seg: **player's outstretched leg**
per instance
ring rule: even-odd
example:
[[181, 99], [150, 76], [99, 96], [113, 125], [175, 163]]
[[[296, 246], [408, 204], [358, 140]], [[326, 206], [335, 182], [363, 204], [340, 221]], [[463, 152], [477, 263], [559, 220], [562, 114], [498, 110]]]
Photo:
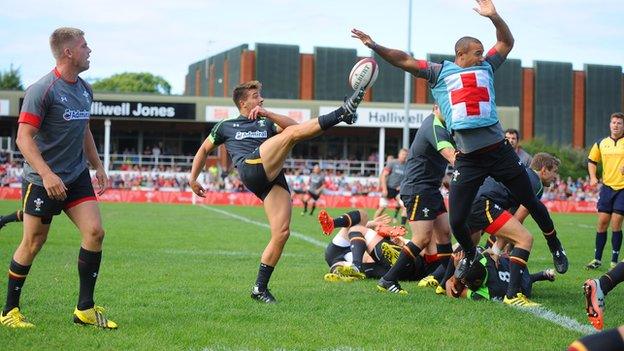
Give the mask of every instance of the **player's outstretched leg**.
[[377, 287], [380, 291], [385, 291], [402, 294], [407, 294], [407, 291], [403, 290], [398, 282], [399, 276], [409, 268], [408, 268], [419, 255], [422, 250], [428, 246], [433, 234], [434, 220], [418, 220], [409, 222], [413, 235], [412, 239], [403, 247], [399, 256], [396, 262], [386, 274], [379, 281]]
[[590, 322], [596, 329], [601, 330], [603, 326], [603, 314], [605, 306], [605, 296], [616, 286], [624, 280], [624, 262], [620, 262], [611, 270], [604, 274], [598, 279], [590, 279], [586, 281], [583, 286], [583, 290], [586, 300], [586, 311]]
[[21, 222], [23, 219], [23, 213], [22, 209], [7, 215], [1, 216], [0, 217], [0, 229], [1, 229], [7, 224], [13, 222]]
[[547, 242], [548, 247], [552, 255], [555, 268], [559, 274], [567, 272], [569, 263], [564, 249], [558, 237], [552, 220], [548, 211], [542, 202], [538, 200], [534, 194], [525, 190], [531, 188], [531, 184], [528, 175], [524, 172], [511, 179], [503, 181], [503, 183], [519, 201], [527, 209], [542, 231]]
[[364, 90], [357, 90], [342, 106], [328, 114], [320, 116], [300, 124], [293, 125], [286, 128], [280, 133], [268, 139], [261, 144], [259, 148], [263, 166], [268, 180], [271, 181], [276, 178], [281, 171], [286, 158], [296, 143], [301, 141], [310, 139], [320, 135], [326, 130], [335, 125], [341, 122], [354, 123], [356, 118], [356, 110], [363, 98], [364, 94]]
[[596, 330], [603, 330], [603, 312], [605, 304], [604, 303], [604, 294], [602, 290], [598, 279], [587, 279], [583, 285], [583, 292], [585, 296], [586, 308], [586, 312], [590, 323]]
[[335, 218], [331, 217], [326, 210], [322, 210], [319, 212], [318, 219], [320, 224], [324, 235], [330, 235], [335, 228], [351, 227], [351, 226], [359, 224], [364, 224], [368, 221], [366, 212], [360, 210], [356, 210], [348, 212], [342, 215]]

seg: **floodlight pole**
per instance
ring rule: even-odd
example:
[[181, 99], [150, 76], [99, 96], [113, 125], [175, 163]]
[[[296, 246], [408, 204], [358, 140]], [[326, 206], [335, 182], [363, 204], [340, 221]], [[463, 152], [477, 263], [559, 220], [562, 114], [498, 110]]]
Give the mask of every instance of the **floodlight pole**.
[[104, 123], [105, 127], [104, 154], [104, 168], [107, 173], [109, 172], [110, 168], [110, 138], [111, 122], [110, 118], [106, 118]]
[[[409, 130], [410, 126], [409, 121], [409, 117], [411, 97], [411, 76], [409, 72], [405, 71], [404, 76], [404, 111], [405, 123], [403, 129], [403, 148], [409, 148]], [[411, 40], [412, 12], [412, 0], [409, 0], [408, 17], [407, 45], [407, 53], [411, 55]]]

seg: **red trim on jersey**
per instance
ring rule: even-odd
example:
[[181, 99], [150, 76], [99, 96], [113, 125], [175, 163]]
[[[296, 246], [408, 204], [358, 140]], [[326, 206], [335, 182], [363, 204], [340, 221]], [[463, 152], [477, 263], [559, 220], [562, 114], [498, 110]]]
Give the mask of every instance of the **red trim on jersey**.
[[425, 254], [424, 256], [424, 260], [426, 264], [430, 264], [436, 262], [442, 258], [437, 255], [439, 254], [435, 254], [431, 255]]
[[89, 196], [79, 199], [75, 200], [69, 203], [65, 206], [65, 209], [69, 209], [78, 205], [84, 202], [91, 201], [97, 201], [97, 198], [94, 196]]
[[526, 261], [518, 257], [512, 256], [510, 256], [509, 259], [510, 261], [523, 267], [526, 267]]
[[21, 112], [19, 116], [18, 123], [25, 123], [33, 126], [39, 129], [41, 125], [42, 121], [41, 117], [35, 114], [28, 112]]
[[495, 47], [493, 47], [487, 52], [486, 57], [489, 57], [494, 55], [498, 52], [497, 51]]
[[64, 81], [71, 84], [75, 84], [77, 81], [78, 80], [70, 81], [72, 80], [67, 80], [63, 78], [61, 72], [59, 71], [58, 70], [56, 66], [53, 70], [54, 73], [57, 78], [63, 79], [63, 81]]
[[486, 232], [492, 235], [495, 235], [500, 229], [505, 224], [513, 217], [508, 211], [503, 211], [500, 216], [499, 216], [489, 225], [485, 228], [485, 232]]
[[426, 70], [428, 66], [428, 64], [426, 60], [417, 60], [417, 65], [419, 70]]

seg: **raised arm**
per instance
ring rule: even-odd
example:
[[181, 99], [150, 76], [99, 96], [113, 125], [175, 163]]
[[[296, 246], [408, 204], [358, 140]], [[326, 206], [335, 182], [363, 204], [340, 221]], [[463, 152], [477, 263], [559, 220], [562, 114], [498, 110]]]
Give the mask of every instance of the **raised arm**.
[[512, 49], [514, 44], [514, 38], [507, 24], [497, 12], [492, 0], [476, 0], [479, 7], [475, 7], [474, 10], [482, 16], [489, 18], [495, 26], [497, 41], [494, 48], [502, 57], [506, 58], [509, 53]]
[[191, 172], [189, 178], [189, 184], [195, 194], [201, 197], [205, 197], [205, 190], [197, 181], [198, 176], [204, 168], [206, 159], [208, 155], [215, 147], [215, 145], [212, 141], [210, 135], [202, 144], [196, 153], [193, 160]]
[[369, 35], [357, 29], [351, 29], [352, 37], [360, 40], [365, 45], [371, 49], [379, 55], [385, 60], [391, 64], [404, 70], [409, 72], [414, 75], [418, 75], [422, 67], [419, 66], [419, 60], [414, 59], [413, 57], [403, 51], [384, 47], [374, 42]]

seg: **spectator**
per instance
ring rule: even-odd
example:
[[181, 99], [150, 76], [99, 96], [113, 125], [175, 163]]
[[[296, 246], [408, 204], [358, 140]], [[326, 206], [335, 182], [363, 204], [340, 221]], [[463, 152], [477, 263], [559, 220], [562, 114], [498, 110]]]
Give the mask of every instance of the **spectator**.
[[508, 141], [513, 148], [520, 159], [520, 160], [526, 167], [530, 167], [531, 162], [532, 160], [532, 156], [526, 152], [523, 148], [520, 147], [519, 142], [519, 131], [515, 129], [510, 128], [505, 131], [505, 136]]

